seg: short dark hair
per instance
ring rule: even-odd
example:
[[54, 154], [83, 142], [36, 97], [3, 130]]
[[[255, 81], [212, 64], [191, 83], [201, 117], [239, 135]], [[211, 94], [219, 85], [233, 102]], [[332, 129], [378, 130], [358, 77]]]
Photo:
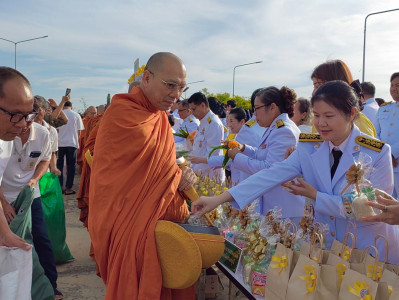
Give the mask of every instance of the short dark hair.
[[239, 121], [244, 120], [245, 120], [246, 122], [247, 118], [245, 111], [241, 108], [234, 108], [230, 111], [229, 115], [234, 116], [235, 119]]
[[231, 106], [229, 107], [234, 108], [238, 105], [236, 105], [236, 101], [232, 99], [231, 99], [227, 101], [227, 106]]
[[328, 104], [334, 107], [338, 110], [342, 112], [347, 116], [350, 116], [352, 112], [352, 108], [357, 108], [359, 112], [359, 98], [356, 92], [350, 85], [343, 81], [339, 80], [335, 80], [326, 83], [319, 87], [314, 94], [311, 99], [312, 108], [316, 102], [320, 101], [324, 101]]
[[71, 101], [66, 101], [64, 105], [64, 107], [72, 107], [72, 105]]
[[392, 74], [390, 80], [391, 83], [396, 77], [399, 77], [399, 72], [396, 72]]
[[380, 107], [384, 102], [385, 104], [385, 100], [382, 98], [375, 98], [375, 100], [378, 104]]
[[294, 105], [297, 100], [295, 91], [284, 86], [280, 90], [275, 87], [268, 87], [259, 91], [256, 95], [256, 97], [259, 97], [262, 103], [267, 106], [272, 105], [270, 104], [275, 103], [279, 109], [281, 113], [287, 113], [290, 118], [294, 115]]
[[373, 97], [375, 96], [375, 88], [374, 84], [373, 84], [370, 82], [363, 82], [362, 84], [361, 82], [361, 87], [364, 94], [369, 95]]
[[7, 81], [12, 79], [18, 77], [22, 78], [29, 86], [30, 88], [30, 83], [29, 81], [23, 74], [16, 70], [8, 67], [1, 66], [0, 69], [0, 97], [3, 97], [4, 99], [5, 95], [3, 89], [4, 85]]
[[209, 108], [210, 108], [213, 113], [219, 116], [219, 118], [225, 118], [226, 116], [224, 110], [224, 104], [219, 101], [216, 97], [208, 97]]
[[189, 103], [187, 99], [183, 99], [185, 100], [182, 100], [178, 103], [184, 108], [189, 108]]
[[209, 103], [206, 97], [203, 93], [199, 92], [196, 92], [189, 97], [188, 102], [188, 103], [192, 103], [196, 105], [200, 105], [201, 103], [205, 103], [206, 107], [209, 107]]

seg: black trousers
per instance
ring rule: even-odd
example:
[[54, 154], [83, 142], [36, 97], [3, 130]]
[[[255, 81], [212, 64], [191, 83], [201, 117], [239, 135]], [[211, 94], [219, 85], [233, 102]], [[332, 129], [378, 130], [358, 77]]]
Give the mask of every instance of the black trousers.
[[57, 287], [57, 283], [58, 273], [57, 273], [55, 260], [51, 243], [48, 237], [42, 209], [41, 198], [39, 197], [33, 200], [31, 208], [32, 222], [32, 230], [33, 242], [34, 246], [39, 258], [40, 263], [43, 268], [45, 273], [54, 289]]
[[63, 174], [64, 160], [64, 156], [66, 156], [67, 177], [65, 186], [67, 189], [71, 189], [73, 185], [74, 177], [75, 173], [75, 169], [77, 154], [77, 148], [73, 147], [59, 147], [58, 154], [57, 164], [57, 168], [61, 171], [61, 175], [59, 178], [61, 187], [63, 187]]

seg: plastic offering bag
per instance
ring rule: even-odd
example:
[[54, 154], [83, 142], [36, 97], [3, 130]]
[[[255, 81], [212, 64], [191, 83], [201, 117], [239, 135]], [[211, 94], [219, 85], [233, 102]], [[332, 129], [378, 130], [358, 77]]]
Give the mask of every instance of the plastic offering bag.
[[1, 299], [14, 300], [31, 300], [32, 269], [32, 250], [26, 251], [16, 248], [0, 247], [0, 293]]
[[51, 242], [56, 263], [64, 263], [73, 260], [74, 258], [71, 254], [66, 242], [65, 213], [61, 187], [57, 176], [48, 172], [40, 179], [39, 183], [43, 210], [48, 236]]

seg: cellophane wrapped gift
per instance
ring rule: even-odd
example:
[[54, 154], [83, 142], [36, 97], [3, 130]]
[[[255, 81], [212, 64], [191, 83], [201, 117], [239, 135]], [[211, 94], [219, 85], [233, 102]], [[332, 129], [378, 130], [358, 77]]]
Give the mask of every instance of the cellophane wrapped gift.
[[379, 187], [374, 185], [374, 183], [369, 181], [375, 169], [371, 167], [372, 160], [370, 156], [361, 152], [358, 158], [354, 164], [349, 168], [345, 175], [347, 183], [343, 188], [341, 193], [341, 197], [343, 205], [343, 210], [340, 214], [350, 220], [358, 220], [364, 217], [375, 215], [376, 213], [373, 207], [367, 205], [367, 201], [376, 202], [377, 199], [375, 189]]

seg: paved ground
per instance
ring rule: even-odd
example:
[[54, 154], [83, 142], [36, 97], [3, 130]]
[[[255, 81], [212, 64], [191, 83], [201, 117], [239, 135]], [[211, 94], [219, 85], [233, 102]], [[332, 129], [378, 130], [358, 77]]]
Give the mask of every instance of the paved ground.
[[[102, 281], [95, 273], [95, 264], [89, 256], [90, 238], [87, 231], [79, 220], [79, 215], [80, 211], [77, 207], [76, 195], [64, 196], [64, 200], [66, 219], [67, 243], [75, 260], [72, 262], [57, 266], [59, 276], [58, 281], [59, 290], [63, 292], [65, 300], [91, 300], [104, 299], [105, 291], [105, 287]], [[220, 273], [221, 279], [225, 289], [220, 291], [216, 300], [228, 299], [228, 280], [224, 275]], [[80, 178], [78, 174], [75, 178], [75, 189], [76, 191]], [[236, 300], [247, 299], [238, 293], [238, 297], [232, 298]]]

